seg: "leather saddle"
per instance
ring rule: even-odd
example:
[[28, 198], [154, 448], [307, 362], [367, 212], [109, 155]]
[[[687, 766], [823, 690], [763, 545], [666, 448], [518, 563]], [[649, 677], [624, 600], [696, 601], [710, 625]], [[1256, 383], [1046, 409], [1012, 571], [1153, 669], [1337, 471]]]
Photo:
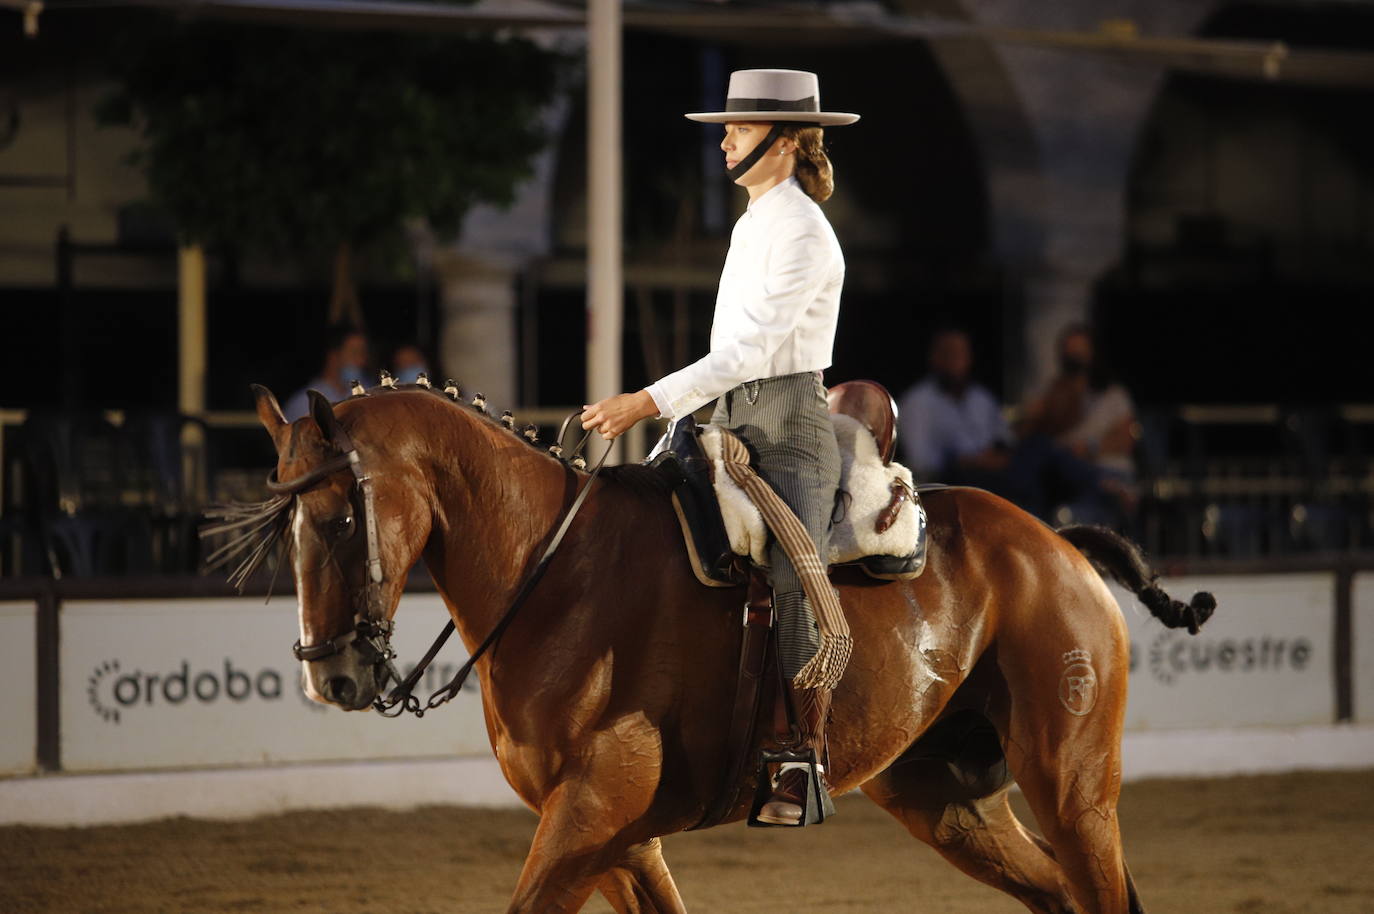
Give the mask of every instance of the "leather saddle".
[[[862, 380], [843, 383], [830, 389], [827, 396], [830, 413], [848, 420], [834, 420], [849, 478], [841, 483], [867, 487], [866, 492], [842, 492], [839, 503], [853, 503], [859, 497], [872, 506], [884, 503], [871, 521], [875, 534], [884, 534], [904, 512], [912, 512], [901, 530], [911, 531], [910, 537], [891, 552], [863, 552], [861, 542], [852, 545], [842, 564], [855, 564], [872, 577], [884, 580], [907, 580], [918, 576], [924, 567], [927, 552], [924, 511], [906, 470], [891, 462], [896, 442], [896, 405], [887, 390], [877, 382]], [[702, 428], [689, 416], [677, 421], [665, 446], [651, 460], [651, 464], [670, 477], [673, 487], [673, 503], [697, 579], [706, 586], [733, 587], [746, 583], [750, 560], [737, 552], [727, 531], [715, 485], [713, 461], [703, 446]], [[849, 419], [871, 434], [882, 468], [891, 469], [875, 484], [872, 472], [861, 473], [851, 469], [862, 446], [855, 436], [840, 433]], [[858, 523], [858, 518], [841, 518], [841, 522]], [[881, 491], [868, 491], [879, 485]]]
[[842, 383], [828, 389], [827, 400], [829, 411], [833, 414], [847, 415], [855, 419], [866, 428], [873, 437], [884, 466], [890, 465], [895, 450], [897, 434], [897, 406], [887, 389], [878, 382], [862, 379]]

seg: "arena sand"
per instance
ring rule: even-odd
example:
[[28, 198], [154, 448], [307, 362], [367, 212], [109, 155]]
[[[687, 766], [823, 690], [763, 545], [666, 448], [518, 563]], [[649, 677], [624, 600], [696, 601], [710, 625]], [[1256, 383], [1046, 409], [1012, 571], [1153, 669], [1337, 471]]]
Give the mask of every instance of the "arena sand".
[[[532, 813], [429, 806], [407, 813], [367, 809], [296, 813], [241, 822], [170, 820], [131, 826], [62, 829], [14, 827], [0, 829], [0, 912], [385, 912], [504, 912], [535, 824]], [[1313, 773], [1206, 780], [1155, 781], [1126, 785], [1120, 808], [1128, 860], [1150, 914], [1369, 914], [1374, 911], [1374, 776], [1371, 772]], [[690, 910], [704, 914], [771, 912], [920, 912], [924, 914], [1017, 914], [1024, 907], [956, 871], [863, 797], [842, 797], [836, 820], [795, 833], [732, 826], [665, 838], [665, 855]], [[584, 910], [605, 913], [610, 909], [598, 895]], [[1018, 796], [1018, 814], [1031, 821]]]

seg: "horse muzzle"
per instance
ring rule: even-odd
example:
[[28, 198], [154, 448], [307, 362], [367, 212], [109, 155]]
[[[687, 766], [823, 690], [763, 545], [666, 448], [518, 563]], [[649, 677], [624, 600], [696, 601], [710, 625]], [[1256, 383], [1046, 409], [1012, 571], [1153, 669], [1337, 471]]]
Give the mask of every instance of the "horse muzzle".
[[375, 666], [370, 663], [353, 651], [347, 651], [326, 659], [302, 664], [302, 685], [306, 695], [315, 701], [347, 710], [364, 710], [369, 708], [381, 689]]

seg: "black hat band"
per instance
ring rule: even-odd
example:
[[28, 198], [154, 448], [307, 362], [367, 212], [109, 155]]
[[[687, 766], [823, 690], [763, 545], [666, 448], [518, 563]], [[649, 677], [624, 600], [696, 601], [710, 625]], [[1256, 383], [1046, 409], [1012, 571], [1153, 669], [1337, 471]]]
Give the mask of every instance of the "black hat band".
[[815, 95], [807, 98], [792, 101], [768, 98], [728, 98], [725, 107], [725, 112], [762, 112], [766, 111], [787, 112], [819, 112], [819, 104]]

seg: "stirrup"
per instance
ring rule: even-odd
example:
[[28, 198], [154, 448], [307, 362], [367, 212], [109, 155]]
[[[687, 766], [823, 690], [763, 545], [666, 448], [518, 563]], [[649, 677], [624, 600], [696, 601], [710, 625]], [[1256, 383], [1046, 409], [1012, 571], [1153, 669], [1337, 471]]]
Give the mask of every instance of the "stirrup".
[[[802, 751], [789, 750], [779, 751], [762, 750], [758, 773], [756, 790], [747, 821], [748, 827], [774, 828], [795, 828], [821, 823], [827, 818], [835, 815], [835, 807], [828, 792], [822, 785], [818, 769], [820, 762], [814, 748]], [[768, 766], [788, 762], [806, 764], [807, 786], [804, 793], [800, 820], [794, 825], [781, 825], [762, 821], [757, 817], [772, 795], [772, 779]]]

